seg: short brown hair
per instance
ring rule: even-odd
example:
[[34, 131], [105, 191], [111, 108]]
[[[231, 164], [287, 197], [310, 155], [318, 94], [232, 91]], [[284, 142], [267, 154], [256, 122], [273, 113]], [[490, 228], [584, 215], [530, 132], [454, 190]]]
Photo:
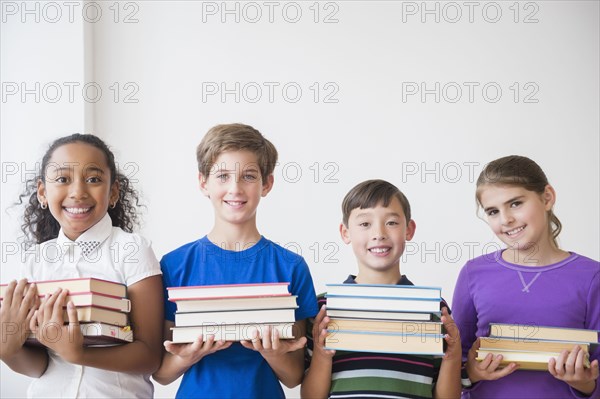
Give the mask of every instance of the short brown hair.
[[244, 150], [252, 152], [256, 155], [263, 182], [265, 182], [267, 177], [272, 174], [278, 158], [278, 154], [274, 145], [262, 135], [259, 131], [248, 125], [236, 123], [237, 124], [225, 124], [217, 125], [210, 129], [197, 147], [196, 154], [198, 165], [198, 170], [203, 176], [208, 177], [216, 159], [222, 152]]
[[373, 208], [381, 203], [384, 207], [388, 206], [394, 197], [398, 199], [402, 207], [407, 223], [411, 220], [411, 213], [409, 201], [403, 193], [394, 185], [386, 181], [385, 180], [368, 180], [358, 184], [348, 192], [344, 198], [342, 203], [343, 223], [347, 227], [349, 217], [352, 210], [359, 208], [360, 209]]
[[[478, 206], [482, 206], [481, 201], [481, 192], [484, 186], [489, 185], [497, 185], [514, 186], [523, 188], [541, 195], [545, 192], [546, 187], [549, 183], [545, 174], [539, 165], [529, 158], [522, 156], [512, 155], [497, 159], [488, 163], [478, 177], [476, 185], [476, 201]], [[548, 212], [548, 228], [552, 238], [553, 244], [558, 248], [557, 238], [562, 229], [562, 224], [551, 208]]]

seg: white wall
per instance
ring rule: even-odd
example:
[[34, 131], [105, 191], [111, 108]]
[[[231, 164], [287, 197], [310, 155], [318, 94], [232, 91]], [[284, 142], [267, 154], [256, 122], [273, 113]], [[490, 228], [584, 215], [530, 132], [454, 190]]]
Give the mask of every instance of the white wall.
[[[89, 126], [112, 146], [125, 172], [136, 180], [148, 207], [142, 233], [151, 239], [158, 256], [207, 232], [212, 223], [212, 208], [196, 187], [195, 147], [205, 132], [216, 123], [241, 122], [255, 126], [276, 145], [281, 156], [274, 189], [260, 206], [259, 226], [264, 235], [302, 253], [309, 263], [318, 292], [329, 282], [341, 281], [356, 268], [350, 248], [344, 246], [337, 232], [343, 195], [363, 179], [384, 178], [398, 185], [409, 197], [418, 229], [401, 269], [417, 284], [439, 285], [450, 301], [457, 272], [468, 258], [499, 246], [486, 225], [475, 216], [474, 180], [486, 162], [507, 154], [523, 154], [538, 161], [559, 193], [556, 211], [564, 225], [561, 246], [599, 260], [600, 222], [599, 205], [599, 27], [597, 2], [582, 1], [503, 2], [475, 2], [471, 10], [462, 2], [427, 2], [425, 7], [435, 13], [424, 13], [423, 2], [275, 2], [270, 17], [266, 3], [206, 2], [118, 2], [118, 19], [113, 3], [102, 3], [103, 16], [83, 36], [81, 25], [22, 22], [19, 16], [9, 16], [2, 24], [2, 81], [93, 81], [104, 90], [100, 102], [72, 104], [7, 100], [2, 102], [2, 162], [35, 163], [50, 139]], [[2, 383], [2, 397], [22, 396], [26, 384], [3, 366], [2, 381], [16, 381], [8, 388]], [[3, 177], [2, 209], [15, 198], [21, 180], [12, 176]], [[2, 243], [14, 241], [15, 221], [3, 215]], [[177, 386], [157, 387], [157, 397], [173, 396]], [[2, 259], [2, 282], [8, 280], [15, 270]], [[233, 91], [221, 99], [221, 85]], [[431, 91], [421, 99], [421, 86]], [[223, 4], [235, 13], [222, 14]], [[303, 93], [294, 103], [297, 86]], [[294, 24], [297, 8], [303, 13]], [[72, 32], [57, 31], [63, 25]], [[439, 101], [434, 98], [437, 81]], [[259, 100], [256, 88], [263, 89]]]

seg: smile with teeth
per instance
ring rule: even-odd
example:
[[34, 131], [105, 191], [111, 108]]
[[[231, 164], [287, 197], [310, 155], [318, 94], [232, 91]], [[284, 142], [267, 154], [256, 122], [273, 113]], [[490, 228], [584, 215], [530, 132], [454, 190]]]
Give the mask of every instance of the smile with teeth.
[[83, 214], [89, 212], [89, 210], [92, 208], [88, 207], [87, 208], [73, 207], [74, 208], [65, 207], [64, 209], [68, 212], [74, 214]]
[[228, 205], [235, 206], [239, 206], [244, 204], [246, 202], [242, 201], [225, 201]]
[[524, 229], [525, 227], [526, 226], [522, 226], [517, 228], [511, 230], [504, 233], [510, 236], [518, 233]]
[[386, 253], [390, 251], [390, 248], [388, 247], [375, 247], [369, 249], [370, 252], [375, 253], [381, 254], [382, 253]]

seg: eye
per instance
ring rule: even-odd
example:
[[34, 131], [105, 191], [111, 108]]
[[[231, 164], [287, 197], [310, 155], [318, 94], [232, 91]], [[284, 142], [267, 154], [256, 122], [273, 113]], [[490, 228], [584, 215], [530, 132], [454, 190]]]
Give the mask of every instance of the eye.
[[497, 214], [498, 212], [498, 210], [494, 209], [490, 210], [489, 210], [485, 213], [489, 216], [493, 216]]
[[513, 208], [520, 206], [522, 203], [522, 201], [515, 201], [513, 202], [512, 202], [510, 206]]
[[229, 175], [224, 173], [225, 174], [218, 174], [217, 173], [216, 178], [222, 182], [228, 181]]
[[368, 222], [363, 222], [358, 225], [361, 227], [369, 227], [370, 225], [370, 223]]
[[252, 182], [256, 181], [259, 178], [255, 175], [251, 174], [247, 174], [243, 176], [243, 178], [245, 181]]
[[400, 224], [396, 221], [389, 221], [388, 220], [387, 225], [394, 226], [398, 225]]
[[91, 183], [98, 183], [102, 182], [101, 178], [97, 176], [93, 176], [86, 179], [86, 182]]
[[61, 183], [63, 184], [68, 182], [68, 178], [64, 176], [60, 176], [58, 177], [53, 181], [57, 183]]

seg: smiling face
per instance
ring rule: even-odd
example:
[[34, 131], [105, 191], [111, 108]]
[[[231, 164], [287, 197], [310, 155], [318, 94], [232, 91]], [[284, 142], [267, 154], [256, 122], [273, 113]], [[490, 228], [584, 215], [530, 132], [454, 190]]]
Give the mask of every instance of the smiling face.
[[386, 208], [380, 203], [376, 207], [363, 209], [357, 208], [353, 209], [349, 216], [347, 226], [343, 224], [340, 227], [340, 232], [344, 242], [351, 245], [358, 263], [359, 274], [366, 275], [390, 275], [397, 274], [399, 270], [399, 260], [404, 251], [406, 242], [412, 239], [416, 226], [412, 219], [407, 223], [400, 201], [394, 196]]
[[262, 180], [255, 153], [245, 150], [222, 152], [215, 161], [208, 176], [200, 175], [200, 187], [204, 194], [209, 197], [214, 207], [216, 223], [223, 223], [233, 225], [240, 228], [255, 227], [256, 221], [256, 211], [261, 197], [266, 196], [273, 186], [273, 176], [269, 175], [266, 182]]
[[529, 250], [535, 247], [543, 250], [552, 246], [552, 241], [549, 224], [548, 214], [555, 202], [555, 192], [549, 184], [541, 195], [518, 186], [486, 185], [480, 188], [480, 203], [487, 217], [488, 224], [499, 239], [511, 250]]
[[45, 172], [44, 181], [38, 182], [38, 198], [41, 204], [47, 204], [50, 212], [60, 225], [65, 235], [71, 240], [75, 240], [84, 232], [101, 220], [108, 210], [108, 206], [116, 201], [119, 195], [117, 182], [111, 184], [111, 177], [104, 153], [99, 149], [91, 145], [78, 142], [63, 145], [55, 149], [51, 157]]

